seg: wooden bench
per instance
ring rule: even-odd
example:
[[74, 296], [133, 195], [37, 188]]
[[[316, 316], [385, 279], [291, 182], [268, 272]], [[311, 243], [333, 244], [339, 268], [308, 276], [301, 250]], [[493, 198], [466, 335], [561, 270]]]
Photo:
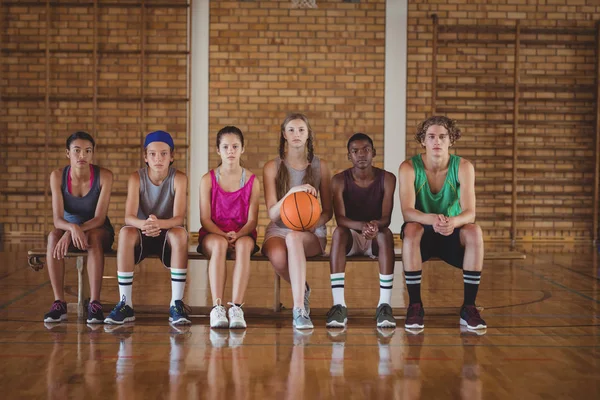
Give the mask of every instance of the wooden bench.
[[[89, 287], [87, 275], [87, 270], [84, 266], [84, 260], [87, 256], [87, 252], [69, 252], [64, 258], [76, 258], [76, 266], [78, 273], [78, 302], [68, 304], [69, 312], [76, 311], [79, 316], [87, 315], [86, 305], [89, 300]], [[28, 262], [31, 268], [37, 271], [43, 268], [46, 255], [46, 248], [35, 248], [28, 251]], [[507, 252], [485, 252], [485, 260], [521, 260], [526, 258], [524, 253], [513, 251]], [[273, 311], [280, 311], [280, 277], [274, 273], [274, 294]], [[196, 252], [196, 245], [188, 247], [188, 256], [189, 260], [209, 260], [206, 256]], [[375, 260], [367, 256], [352, 256], [347, 258], [347, 262], [374, 262]], [[328, 254], [306, 258], [308, 262], [329, 262], [330, 258]], [[260, 253], [251, 256], [251, 261], [261, 261], [268, 262], [268, 258]], [[116, 251], [106, 252], [105, 257], [112, 258], [116, 258]], [[402, 261], [402, 254], [397, 251], [395, 255], [395, 261]], [[155, 255], [148, 258], [157, 258]]]

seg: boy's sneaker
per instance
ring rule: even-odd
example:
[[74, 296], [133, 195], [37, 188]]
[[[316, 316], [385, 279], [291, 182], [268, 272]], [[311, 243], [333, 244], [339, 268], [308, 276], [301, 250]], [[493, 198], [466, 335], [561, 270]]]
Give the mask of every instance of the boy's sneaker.
[[115, 307], [110, 313], [108, 317], [103, 321], [107, 324], [114, 324], [121, 325], [127, 322], [131, 322], [135, 321], [134, 310], [130, 306], [125, 303], [125, 295], [123, 298]]
[[93, 301], [88, 304], [88, 311], [87, 324], [100, 324], [104, 322], [104, 317], [103, 310], [102, 306], [100, 302], [96, 300]]
[[396, 322], [393, 316], [392, 309], [390, 305], [386, 303], [383, 303], [377, 307], [376, 314], [377, 327], [382, 328], [392, 328], [396, 327]]
[[170, 307], [169, 314], [170, 314], [169, 318], [169, 322], [174, 325], [183, 324], [191, 324], [191, 322], [188, 318], [188, 314], [192, 310], [181, 300], [175, 300], [174, 305]]
[[44, 315], [44, 322], [47, 323], [59, 322], [67, 320], [67, 305], [65, 301], [56, 300], [52, 305], [50, 311]]
[[303, 329], [313, 329], [314, 327], [311, 320], [309, 316], [304, 309], [296, 308], [293, 309], [293, 324], [294, 328], [302, 330]]
[[475, 305], [463, 305], [460, 311], [460, 325], [467, 326], [468, 329], [473, 330], [486, 329], [487, 327], [486, 323], [481, 317]]
[[246, 323], [244, 317], [244, 313], [241, 306], [238, 306], [234, 303], [230, 302], [227, 304], [231, 306], [228, 311], [229, 321], [229, 329], [246, 329]]
[[337, 304], [332, 307], [327, 314], [326, 327], [331, 328], [345, 328], [347, 323], [347, 307]]
[[220, 305], [220, 301], [218, 304], [214, 306], [210, 313], [210, 324], [211, 328], [229, 328], [229, 323], [226, 314], [227, 314], [226, 310], [224, 306]]
[[311, 292], [311, 288], [309, 287], [308, 283], [305, 283], [304, 303], [304, 308], [308, 317], [310, 314], [310, 300], [309, 300]]
[[405, 322], [405, 329], [424, 329], [423, 317], [424, 319], [424, 310], [421, 303], [414, 303], [410, 304], [407, 310]]

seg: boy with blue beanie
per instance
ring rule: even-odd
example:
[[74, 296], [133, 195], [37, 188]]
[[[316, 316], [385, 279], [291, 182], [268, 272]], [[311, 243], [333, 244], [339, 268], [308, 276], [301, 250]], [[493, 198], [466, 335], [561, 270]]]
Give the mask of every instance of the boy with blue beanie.
[[170, 134], [164, 131], [153, 131], [146, 136], [144, 144], [144, 157], [146, 166], [133, 173], [129, 178], [125, 214], [125, 224], [119, 233], [117, 259], [118, 278], [120, 301], [104, 321], [109, 324], [121, 324], [135, 320], [132, 302], [132, 285], [135, 265], [140, 263], [148, 255], [158, 255], [166, 268], [170, 269], [172, 288], [169, 321], [173, 324], [191, 324], [186, 311], [188, 307], [182, 302], [186, 280], [188, 256], [187, 257], [188, 237], [187, 230], [183, 227], [187, 204], [187, 176], [170, 165], [174, 162], [174, 143]]

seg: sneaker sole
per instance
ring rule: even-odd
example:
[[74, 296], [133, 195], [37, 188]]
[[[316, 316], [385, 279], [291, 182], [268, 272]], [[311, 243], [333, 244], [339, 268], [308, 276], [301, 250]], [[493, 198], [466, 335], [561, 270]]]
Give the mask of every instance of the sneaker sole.
[[43, 322], [48, 323], [56, 323], [64, 321], [66, 321], [68, 317], [67, 318], [67, 314], [62, 314], [58, 319], [54, 319], [49, 317], [44, 319]]
[[487, 325], [481, 324], [480, 324], [476, 326], [472, 326], [468, 325], [467, 321], [461, 318], [460, 321], [460, 325], [466, 326], [468, 330], [469, 329], [472, 330], [487, 329]]
[[408, 329], [422, 329], [424, 328], [424, 324], [421, 324], [416, 323], [412, 324], [409, 324], [411, 325], [405, 324], [405, 328]]
[[377, 323], [377, 327], [384, 328], [394, 328], [396, 327], [396, 323], [385, 320]]
[[330, 321], [326, 323], [326, 327], [331, 328], [345, 328], [347, 324], [347, 318], [346, 318], [342, 321], [344, 322], [334, 321]]
[[246, 329], [247, 327], [245, 322], [232, 322], [234, 323], [230, 323], [229, 326], [230, 329]]
[[311, 323], [310, 325], [302, 325], [296, 326], [295, 324], [294, 328], [298, 330], [314, 329], [314, 327]]
[[91, 318], [93, 319], [88, 319], [85, 321], [89, 324], [100, 324], [104, 323], [105, 319], [101, 319]]
[[191, 324], [191, 321], [186, 318], [181, 318], [177, 320], [175, 320], [171, 317], [169, 317], [169, 322], [175, 325]]
[[221, 321], [213, 325], [211, 323], [211, 328], [214, 329], [225, 329], [229, 328], [229, 323], [226, 321]]
[[135, 321], [135, 316], [131, 316], [133, 317], [128, 317], [121, 321], [114, 320], [110, 318], [106, 318], [104, 321], [105, 324], [122, 325], [127, 322], [131, 322]]

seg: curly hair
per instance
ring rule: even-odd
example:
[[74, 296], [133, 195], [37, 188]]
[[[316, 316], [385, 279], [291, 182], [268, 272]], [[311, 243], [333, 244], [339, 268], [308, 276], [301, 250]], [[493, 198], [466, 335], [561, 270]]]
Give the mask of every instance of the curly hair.
[[462, 135], [461, 129], [457, 125], [457, 121], [449, 118], [445, 116], [432, 116], [422, 122], [418, 125], [416, 135], [415, 133], [415, 138], [417, 142], [422, 145], [425, 139], [426, 133], [429, 127], [435, 125], [442, 126], [447, 129], [450, 140], [451, 145], [455, 143]]

